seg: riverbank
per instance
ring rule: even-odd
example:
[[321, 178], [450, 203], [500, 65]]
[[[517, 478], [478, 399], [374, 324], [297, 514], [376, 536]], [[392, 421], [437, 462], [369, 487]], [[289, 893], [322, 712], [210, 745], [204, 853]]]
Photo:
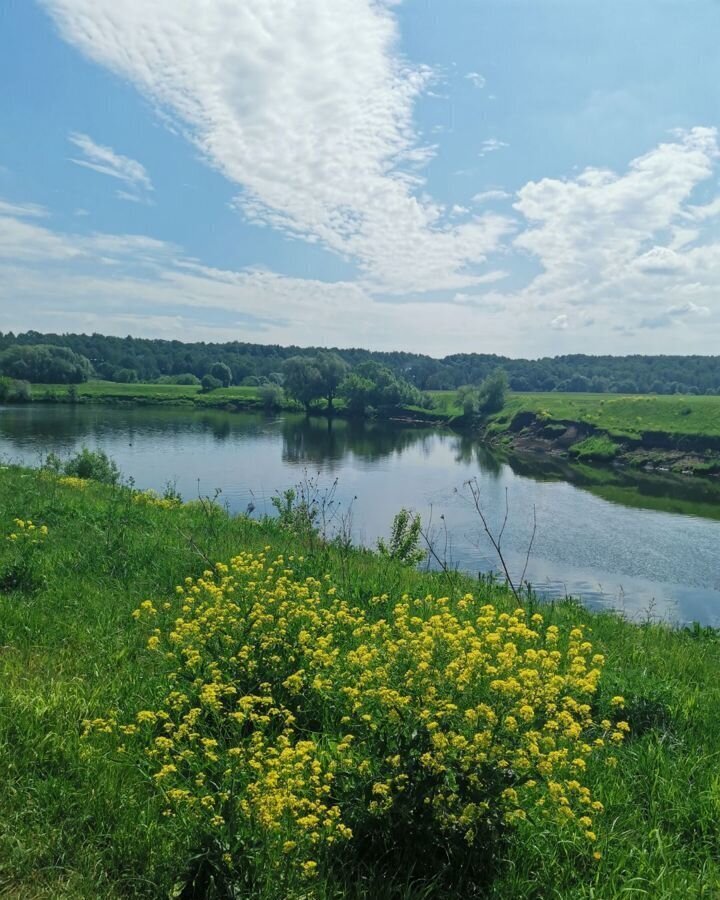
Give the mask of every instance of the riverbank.
[[[660, 625], [633, 626], [610, 614], [593, 614], [570, 602], [541, 606], [526, 600], [526, 618], [541, 612], [545, 628], [558, 628], [560, 655], [566, 654], [569, 631], [578, 625], [605, 660], [593, 711], [629, 723], [630, 734], [612, 750], [613, 766], [602, 753], [576, 774], [605, 812], [591, 811], [595, 841], [537, 813], [502, 826], [493, 838], [474, 833], [485, 855], [473, 854], [462, 831], [461, 888], [441, 865], [430, 875], [420, 864], [444, 838], [408, 805], [409, 794], [379, 787], [377, 766], [406, 766], [401, 711], [382, 690], [408, 691], [384, 661], [357, 658], [363, 672], [376, 672], [380, 682], [364, 685], [380, 703], [350, 715], [339, 733], [332, 724], [344, 693], [323, 695], [322, 678], [335, 678], [330, 661], [320, 681], [297, 689], [275, 683], [287, 662], [267, 643], [269, 683], [256, 685], [314, 713], [305, 733], [324, 753], [334, 754], [344, 734], [357, 732], [362, 753], [382, 736], [383, 756], [369, 758], [370, 778], [358, 783], [357, 804], [342, 812], [372, 829], [338, 841], [338, 853], [322, 839], [301, 879], [284, 870], [261, 891], [253, 890], [254, 864], [269, 847], [258, 822], [242, 849], [224, 847], [225, 826], [173, 807], [147, 756], [133, 749], [146, 732], [114, 734], [140, 710], [157, 710], [167, 692], [169, 660], [153, 649], [179, 614], [194, 623], [192, 582], [177, 594], [176, 585], [244, 552], [265, 560], [258, 573], [280, 554], [292, 577], [283, 590], [319, 578], [317, 609], [301, 627], [314, 634], [314, 615], [366, 615], [362, 654], [378, 652], [384, 628], [397, 627], [404, 596], [448, 599], [415, 603], [419, 624], [441, 614], [447, 618], [433, 641], [442, 641], [451, 621], [474, 623], [481, 607], [512, 615], [517, 603], [503, 587], [457, 575], [422, 574], [388, 558], [323, 542], [296, 520], [291, 529], [276, 521], [232, 517], [208, 501], [189, 504], [10, 467], [0, 470], [0, 630], [2, 634], [0, 756], [6, 775], [0, 788], [0, 886], [9, 896], [67, 898], [177, 896], [193, 872], [196, 880], [233, 876], [240, 897], [429, 897], [473, 895], [473, 878], [491, 898], [543, 896], [550, 883], [557, 898], [618, 897], [632, 889], [655, 897], [711, 896], [720, 889], [718, 767], [720, 656], [717, 632], [705, 629], [672, 630]], [[232, 751], [223, 733], [210, 734], [218, 710], [207, 691], [215, 683], [212, 669], [194, 669], [188, 656], [189, 678], [181, 674], [176, 691], [189, 693], [200, 671], [203, 698], [196, 731], [220, 745], [204, 744], [196, 765], [220, 778], [212, 756]], [[250, 611], [259, 629], [236, 678], [261, 661], [252, 647], [282, 634], [282, 615], [268, 623], [270, 595]], [[453, 719], [449, 708], [439, 720], [413, 716], [410, 747], [428, 742], [427, 752], [438, 752]], [[399, 851], [392, 828], [412, 834], [415, 857], [405, 847], [402, 865], [383, 871], [374, 838], [382, 834], [390, 860]], [[429, 668], [442, 697], [451, 671], [438, 661]], [[330, 632], [314, 636], [309, 650], [331, 652]], [[21, 545], [29, 521], [48, 534]], [[153, 753], [166, 747], [161, 719], [156, 721]], [[450, 754], [444, 764], [450, 778], [461, 758]], [[468, 860], [492, 860], [492, 867], [474, 871]], [[196, 791], [201, 772], [194, 770], [186, 787]], [[224, 644], [205, 642], [203, 652], [219, 653]], [[102, 722], [85, 738], [83, 720]], [[362, 819], [363, 805], [375, 802], [373, 816]], [[347, 788], [344, 774], [334, 790], [339, 798]], [[294, 652], [305, 653], [300, 628]], [[361, 650], [340, 653], [343, 663]], [[612, 701], [622, 694], [622, 712]], [[348, 604], [343, 613], [334, 596]]]
[[[269, 404], [263, 397], [258, 387], [234, 386], [204, 392], [199, 385], [152, 384], [138, 383], [127, 384], [103, 381], [90, 381], [77, 385], [33, 384], [31, 388], [33, 402], [60, 404], [90, 403], [123, 406], [191, 407], [201, 409], [215, 409], [240, 412], [277, 411], [299, 412], [303, 410], [299, 404], [284, 397]], [[375, 413], [375, 417], [407, 425], [447, 424], [455, 417], [455, 413], [412, 406], [391, 410], [385, 414]], [[343, 418], [350, 417], [341, 398], [335, 401], [331, 415]], [[311, 410], [311, 415], [329, 417], [328, 408], [317, 403]]]
[[720, 475], [720, 397], [545, 393], [514, 393], [509, 395], [504, 408], [489, 419], [482, 429], [482, 435], [492, 443], [522, 452], [537, 452], [561, 455], [584, 462], [621, 464], [650, 470], [671, 471], [685, 474]]

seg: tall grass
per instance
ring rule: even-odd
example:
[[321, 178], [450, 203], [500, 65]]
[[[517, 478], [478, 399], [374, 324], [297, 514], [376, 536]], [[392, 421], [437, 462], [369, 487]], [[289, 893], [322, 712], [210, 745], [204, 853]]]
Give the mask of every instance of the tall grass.
[[[298, 576], [326, 575], [349, 604], [367, 610], [372, 597], [447, 597], [452, 608], [467, 591], [502, 612], [511, 612], [517, 603], [501, 586], [415, 571], [389, 558], [305, 538], [277, 523], [229, 516], [215, 504], [139, 501], [127, 488], [61, 480], [15, 467], [0, 470], [0, 579], [17, 561], [18, 548], [5, 538], [16, 530], [14, 518], [47, 527], [48, 535], [32, 554], [32, 578], [18, 585], [7, 579], [0, 591], [0, 810], [0, 895], [21, 898], [99, 898], [189, 896], [189, 832], [169, 822], [155, 781], [142, 764], [123, 764], [112, 745], [82, 738], [83, 721], [115, 716], [127, 722], [139, 709], [156, 708], [167, 692], [167, 671], [147, 648], [147, 635], [131, 615], [145, 601], [172, 602], [177, 585], [242, 552], [304, 557]], [[612, 615], [597, 615], [569, 602], [541, 607], [545, 623], [566, 631], [580, 623], [605, 659], [597, 712], [616, 695], [623, 695], [631, 734], [615, 752], [617, 767], [590, 766], [584, 781], [606, 809], [595, 822], [597, 859], [572, 837], [560, 834], [554, 824], [536, 816], [516, 823], [511, 837], [499, 843], [491, 881], [451, 889], [456, 896], [525, 897], [712, 897], [720, 894], [720, 716], [720, 645], [717, 632], [698, 628], [677, 632], [657, 624], [631, 625]], [[448, 897], [448, 881], [410, 868], [390, 871], [379, 856], [356, 868], [349, 849], [347, 868], [329, 870], [303, 888], [303, 897]], [[198, 878], [196, 891], [211, 894], [212, 881]], [[290, 896], [278, 882], [275, 897]], [[528, 617], [539, 611], [529, 599]]]

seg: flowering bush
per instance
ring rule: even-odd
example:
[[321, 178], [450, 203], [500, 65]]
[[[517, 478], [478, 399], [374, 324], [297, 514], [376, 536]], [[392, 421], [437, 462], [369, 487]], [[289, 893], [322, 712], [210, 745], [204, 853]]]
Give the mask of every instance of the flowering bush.
[[175, 602], [144, 602], [134, 616], [148, 628], [147, 649], [156, 655], [170, 686], [162, 701], [125, 722], [116, 715], [86, 722], [86, 732], [110, 732], [123, 756], [143, 762], [166, 803], [166, 813], [212, 837], [223, 856], [216, 863], [230, 873], [251, 867], [277, 887], [315, 876], [340, 855], [412, 852], [417, 860], [446, 859], [454, 853], [483, 865], [484, 852], [495, 839], [527, 819], [541, 819], [591, 847], [602, 806], [582, 781], [590, 758], [599, 754], [612, 764], [607, 748], [622, 741], [628, 724], [593, 721], [592, 707], [604, 661], [578, 626], [567, 634], [522, 609], [506, 614], [467, 595], [454, 602], [445, 597], [374, 597], [364, 609], [343, 601], [328, 578], [298, 577], [302, 558], [272, 558], [266, 553], [243, 553], [177, 588]]
[[176, 508], [182, 505], [181, 499], [176, 496], [161, 496], [152, 490], [146, 490], [144, 491], [135, 491], [132, 495], [132, 500], [134, 504], [141, 506], [148, 506], [166, 509], [171, 509]]

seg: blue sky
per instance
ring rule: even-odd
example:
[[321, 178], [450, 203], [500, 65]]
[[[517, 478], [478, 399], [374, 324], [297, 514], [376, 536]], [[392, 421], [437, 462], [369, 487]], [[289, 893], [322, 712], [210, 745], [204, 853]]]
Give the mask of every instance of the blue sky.
[[611, 0], [602, 5], [584, 0], [206, 0], [202, 4], [151, 0], [5, 0], [0, 15], [0, 330], [89, 331], [195, 340], [238, 340], [416, 350], [434, 355], [475, 351], [530, 357], [567, 352], [717, 353], [720, 319], [720, 53], [720, 3], [715, 0]]

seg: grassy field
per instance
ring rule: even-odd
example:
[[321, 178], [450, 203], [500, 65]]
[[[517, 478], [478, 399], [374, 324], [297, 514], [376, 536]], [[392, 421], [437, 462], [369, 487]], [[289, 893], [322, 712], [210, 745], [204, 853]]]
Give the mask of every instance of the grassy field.
[[[162, 502], [125, 490], [4, 467], [0, 472], [0, 818], [0, 896], [13, 898], [240, 897], [280, 898], [485, 896], [499, 898], [717, 897], [720, 893], [720, 643], [716, 632], [633, 625], [567, 603], [541, 607], [527, 597], [523, 614], [505, 588], [452, 575], [422, 574], [390, 559], [324, 542], [298, 524], [232, 518], [213, 504]], [[523, 753], [515, 735], [541, 730], [539, 760], [557, 723], [538, 686], [530, 712], [508, 720], [512, 688], [503, 682], [488, 688], [484, 654], [505, 678], [520, 670], [512, 649], [533, 641], [525, 625], [539, 611], [560, 636], [551, 643], [570, 666], [563, 690], [589, 689], [574, 659], [598, 652], [606, 659], [586, 716], [628, 720], [630, 733], [616, 745], [587, 755], [567, 715], [564, 740], [588, 761], [575, 775], [605, 812], [592, 812], [595, 841], [578, 834], [573, 822], [528, 802], [530, 783], [515, 770]], [[552, 811], [568, 788], [561, 758], [552, 775], [538, 775], [540, 796]], [[501, 715], [491, 735], [477, 722], [477, 697]], [[282, 804], [307, 786], [325, 823], [315, 824], [302, 799]], [[183, 692], [198, 709], [183, 737], [174, 719], [184, 708]], [[354, 834], [327, 841], [338, 822], [327, 809], [336, 804]], [[490, 807], [457, 804], [471, 789], [494, 800]], [[489, 754], [494, 740], [506, 742], [513, 766]], [[538, 656], [525, 651], [521, 680], [532, 679]], [[269, 743], [302, 730], [278, 756]], [[292, 707], [295, 720], [275, 729], [273, 717]], [[328, 795], [320, 789], [328, 765], [335, 773]], [[484, 651], [475, 659], [466, 652], [482, 638]], [[538, 685], [552, 685], [538, 667]], [[213, 798], [191, 805], [196, 793]], [[274, 709], [260, 704], [272, 692]], [[584, 637], [567, 635], [577, 625]]]
[[549, 421], [585, 422], [616, 437], [637, 437], [649, 432], [679, 435], [720, 437], [720, 397], [715, 396], [582, 394], [553, 393], [510, 393], [504, 410], [494, 418], [497, 423], [506, 424], [519, 412], [534, 412]]
[[[152, 404], [159, 403], [218, 406], [230, 403], [238, 403], [259, 406], [261, 402], [257, 388], [252, 387], [238, 387], [220, 388], [209, 393], [203, 393], [198, 385], [150, 384], [125, 384], [103, 381], [90, 381], [76, 386], [78, 398], [93, 401], [115, 401], [136, 402]], [[69, 396], [67, 385], [56, 385], [34, 384], [32, 388], [33, 398], [40, 401], [51, 395], [63, 400]]]

